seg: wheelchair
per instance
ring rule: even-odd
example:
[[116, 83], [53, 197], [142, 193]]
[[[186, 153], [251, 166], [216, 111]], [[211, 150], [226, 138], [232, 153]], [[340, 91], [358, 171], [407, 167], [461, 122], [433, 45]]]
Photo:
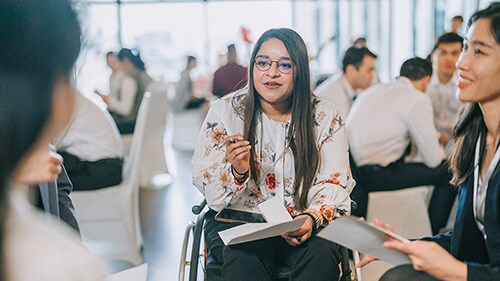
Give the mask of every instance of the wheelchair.
[[[198, 271], [201, 260], [201, 267], [203, 271], [204, 280], [211, 281], [222, 280], [221, 275], [221, 264], [218, 263], [213, 256], [209, 255], [207, 247], [203, 243], [203, 247], [201, 250], [205, 215], [206, 200], [202, 197], [193, 205], [191, 210], [193, 214], [197, 215], [196, 222], [190, 221], [186, 227], [181, 252], [181, 257], [178, 280], [185, 281], [186, 275], [186, 268], [189, 267], [189, 271], [187, 276], [189, 281], [196, 281], [198, 278]], [[353, 272], [350, 268], [349, 255], [349, 249], [339, 245], [339, 251], [341, 255], [340, 268], [341, 274], [338, 281], [358, 281], [358, 271]], [[290, 280], [291, 271], [289, 267], [283, 266], [276, 269], [273, 275], [273, 279], [280, 281]], [[356, 202], [352, 201], [351, 204], [352, 208], [356, 208]], [[188, 250], [190, 250], [190, 259], [188, 259]]]

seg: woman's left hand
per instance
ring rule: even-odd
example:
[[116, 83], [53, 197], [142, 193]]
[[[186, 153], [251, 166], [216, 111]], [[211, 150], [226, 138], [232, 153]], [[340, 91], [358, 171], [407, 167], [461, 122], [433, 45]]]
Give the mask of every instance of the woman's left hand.
[[467, 268], [466, 264], [456, 259], [447, 251], [436, 243], [435, 242], [423, 241], [419, 240], [408, 243], [403, 243], [397, 240], [392, 240], [384, 243], [384, 246], [407, 254], [416, 270], [420, 271], [424, 271], [433, 276], [441, 280], [467, 280]]
[[283, 234], [282, 237], [292, 246], [297, 246], [311, 237], [314, 223], [311, 217], [307, 215], [300, 215], [296, 217], [293, 219], [297, 219], [302, 217], [306, 217], [306, 220], [302, 226], [297, 230]]

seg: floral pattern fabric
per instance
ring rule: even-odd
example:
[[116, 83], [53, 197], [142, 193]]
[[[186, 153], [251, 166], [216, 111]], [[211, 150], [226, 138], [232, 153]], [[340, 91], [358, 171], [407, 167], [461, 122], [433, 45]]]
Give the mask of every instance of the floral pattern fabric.
[[[262, 113], [256, 128], [256, 143], [252, 144], [256, 150], [259, 181], [255, 182], [250, 178], [244, 183], [236, 182], [231, 172], [231, 165], [225, 158], [225, 140], [227, 136], [239, 133], [243, 135], [243, 119], [245, 92], [240, 91], [226, 96], [213, 103], [203, 124], [192, 160], [193, 170], [193, 183], [204, 195], [210, 208], [218, 212], [227, 207], [240, 210], [258, 212], [258, 204], [270, 197], [277, 196], [283, 200], [283, 204], [291, 214], [296, 215], [300, 213], [294, 208], [293, 197], [293, 186], [295, 175], [293, 153], [287, 144], [287, 136], [290, 122], [279, 122], [272, 120]], [[349, 194], [354, 184], [350, 174], [348, 158], [348, 145], [345, 125], [335, 109], [334, 105], [330, 102], [314, 97], [314, 123], [317, 143], [320, 153], [320, 165], [313, 186], [309, 189], [307, 210], [320, 213], [326, 220], [330, 221], [337, 217], [348, 214], [350, 210], [350, 199]]]

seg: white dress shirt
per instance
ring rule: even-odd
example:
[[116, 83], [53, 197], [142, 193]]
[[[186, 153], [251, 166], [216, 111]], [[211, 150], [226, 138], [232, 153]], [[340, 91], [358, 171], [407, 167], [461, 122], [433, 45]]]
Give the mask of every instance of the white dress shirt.
[[465, 103], [460, 102], [456, 96], [457, 88], [457, 74], [453, 75], [452, 79], [446, 84], [442, 84], [439, 80], [437, 73], [436, 69], [427, 88], [426, 93], [431, 100], [434, 112], [434, 118], [436, 129], [441, 132], [446, 132], [451, 135], [457, 119], [459, 110]]
[[118, 130], [114, 121], [108, 111], [102, 108], [82, 95], [77, 93], [76, 99], [74, 116], [66, 129], [55, 142], [56, 149], [64, 151], [74, 155], [85, 161], [96, 161], [100, 159], [111, 158], [119, 158], [123, 157], [123, 145]]
[[316, 95], [333, 103], [338, 109], [338, 111], [343, 120], [346, 120], [348, 113], [350, 110], [354, 99], [357, 95], [356, 91], [352, 87], [348, 81], [344, 74], [339, 76], [335, 75], [331, 77], [318, 86], [316, 90], [314, 91]]
[[358, 166], [377, 164], [384, 167], [401, 158], [411, 140], [415, 144], [422, 162], [429, 167], [436, 167], [442, 162], [444, 155], [443, 151], [438, 142], [438, 135], [434, 126], [432, 106], [428, 96], [414, 88], [410, 80], [404, 77], [399, 77], [392, 83], [376, 85], [370, 88], [358, 97], [350, 112], [346, 121], [349, 136], [351, 152]]

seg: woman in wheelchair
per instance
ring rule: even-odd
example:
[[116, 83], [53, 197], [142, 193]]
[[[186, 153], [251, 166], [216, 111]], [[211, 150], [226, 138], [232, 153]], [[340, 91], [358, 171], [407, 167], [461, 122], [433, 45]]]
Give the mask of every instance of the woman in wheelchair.
[[[248, 85], [243, 89], [228, 95], [213, 103], [204, 122], [193, 158], [193, 183], [204, 195], [210, 208], [205, 218], [205, 240], [210, 252], [222, 265], [223, 280], [272, 280], [275, 269], [283, 264], [291, 268], [291, 280], [338, 280], [340, 256], [337, 245], [314, 236], [316, 232], [335, 218], [350, 213], [350, 191], [353, 184], [348, 166], [348, 146], [343, 119], [337, 112], [334, 105], [315, 96], [310, 89], [310, 82], [307, 50], [303, 40], [294, 30], [284, 29], [269, 29], [257, 41], [250, 60]], [[218, 234], [219, 231], [233, 227], [239, 224], [215, 219], [215, 214], [226, 208], [243, 211], [258, 213], [258, 203], [274, 196], [278, 197], [289, 212], [294, 218], [306, 217], [305, 223], [298, 230], [276, 237], [225, 247]]]

